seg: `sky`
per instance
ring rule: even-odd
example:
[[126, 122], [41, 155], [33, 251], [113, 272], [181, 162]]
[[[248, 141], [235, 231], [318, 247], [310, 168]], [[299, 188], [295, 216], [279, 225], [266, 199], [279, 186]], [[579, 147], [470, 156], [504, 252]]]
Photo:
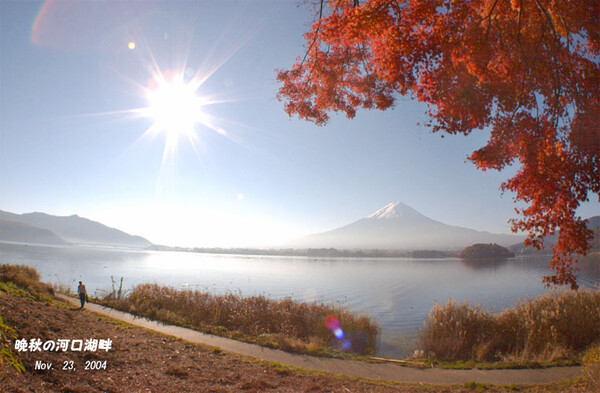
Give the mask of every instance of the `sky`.
[[[399, 97], [392, 111], [360, 111], [353, 120], [335, 114], [324, 128], [288, 116], [276, 96], [279, 86], [275, 70], [288, 68], [305, 52], [303, 36], [313, 19], [310, 10], [294, 1], [95, 1], [0, 1], [0, 210], [21, 213], [37, 211], [63, 216], [76, 214], [143, 237], [156, 244], [192, 247], [271, 247], [304, 235], [330, 230], [365, 217], [391, 202], [399, 201], [440, 222], [489, 232], [509, 233], [515, 205], [511, 193], [501, 194], [499, 186], [517, 170], [479, 172], [465, 157], [486, 143], [488, 132], [479, 130], [468, 136], [439, 136], [420, 124], [426, 123], [426, 107], [408, 97]], [[582, 218], [600, 214], [600, 204], [589, 201], [578, 210]]]

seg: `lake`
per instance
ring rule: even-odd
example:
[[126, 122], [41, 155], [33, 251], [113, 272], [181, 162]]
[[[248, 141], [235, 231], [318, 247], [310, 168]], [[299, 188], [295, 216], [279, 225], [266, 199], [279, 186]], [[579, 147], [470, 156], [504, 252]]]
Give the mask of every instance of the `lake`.
[[[541, 283], [541, 278], [547, 274], [548, 256], [517, 257], [501, 261], [446, 259], [421, 259], [399, 258], [382, 259], [360, 258], [322, 258], [220, 255], [176, 252], [134, 251], [81, 247], [58, 247], [0, 243], [0, 263], [23, 264], [37, 268], [43, 281], [69, 286], [75, 292], [78, 280], [83, 280], [90, 294], [101, 295], [111, 289], [111, 275], [118, 282], [123, 277], [124, 289], [130, 289], [139, 283], [155, 283], [186, 289], [197, 289], [219, 294], [231, 291], [246, 296], [262, 294], [272, 298], [290, 297], [302, 301], [342, 304], [352, 311], [369, 314], [378, 321], [382, 329], [379, 356], [401, 357], [417, 348], [418, 332], [435, 302], [444, 303], [450, 298], [460, 301], [467, 300], [484, 308], [498, 311], [514, 305], [517, 300], [536, 296], [547, 291]], [[600, 287], [600, 256], [583, 258], [579, 265], [578, 281], [582, 287]]]

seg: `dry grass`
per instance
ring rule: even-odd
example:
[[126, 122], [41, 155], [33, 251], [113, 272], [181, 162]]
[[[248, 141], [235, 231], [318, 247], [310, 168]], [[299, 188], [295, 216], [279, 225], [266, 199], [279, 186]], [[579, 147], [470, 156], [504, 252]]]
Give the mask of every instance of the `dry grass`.
[[470, 306], [467, 302], [460, 304], [450, 300], [443, 306], [435, 305], [431, 312], [420, 337], [422, 347], [441, 360], [501, 360], [518, 363], [535, 362], [552, 362], [560, 360], [578, 360], [585, 349], [600, 339], [600, 290], [580, 290], [578, 291], [558, 291], [547, 293], [536, 298], [518, 302], [516, 306], [496, 314], [485, 311], [478, 306]]
[[[39, 281], [39, 274], [35, 269], [21, 265], [14, 265], [2, 264], [0, 267], [0, 291], [11, 292], [20, 292], [25, 296], [40, 299], [46, 298], [51, 291], [51, 287]], [[24, 368], [18, 355], [13, 351], [11, 343], [16, 337], [15, 331], [12, 327], [5, 324], [0, 314], [0, 366], [6, 363], [20, 373]]]
[[[216, 295], [198, 291], [183, 291], [155, 284], [143, 284], [138, 286], [124, 299], [109, 300], [109, 305], [127, 312], [172, 324], [191, 327], [203, 331], [241, 339], [248, 339], [259, 344], [295, 352], [318, 354], [325, 347], [360, 354], [371, 354], [375, 352], [379, 330], [378, 325], [365, 315], [358, 316], [340, 307], [313, 303], [300, 303], [290, 299], [274, 300], [261, 296], [243, 297], [236, 294]], [[326, 318], [332, 315], [336, 317], [345, 336], [341, 339], [336, 338], [326, 324]]]
[[585, 382], [589, 391], [600, 391], [600, 342], [587, 351], [583, 359], [583, 379]]
[[53, 287], [45, 283], [41, 282], [38, 272], [33, 268], [23, 265], [16, 265], [2, 264], [0, 267], [0, 282], [11, 283], [28, 292], [32, 296], [37, 299], [46, 300], [50, 300], [49, 295], [55, 294]]
[[420, 335], [420, 339], [422, 346], [426, 351], [435, 353], [437, 358], [444, 360], [468, 360], [473, 359], [475, 349], [481, 348], [487, 342], [494, 323], [492, 317], [485, 311], [478, 307], [471, 306], [466, 302], [460, 304], [450, 300], [443, 306], [436, 304], [429, 314], [429, 319]]

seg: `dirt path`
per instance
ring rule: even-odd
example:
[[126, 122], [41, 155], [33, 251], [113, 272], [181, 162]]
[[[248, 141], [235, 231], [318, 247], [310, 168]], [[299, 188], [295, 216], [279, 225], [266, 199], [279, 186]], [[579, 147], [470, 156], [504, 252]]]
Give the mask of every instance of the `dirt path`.
[[[189, 329], [160, 323], [88, 302], [85, 309], [138, 326], [153, 330], [191, 342], [203, 344], [219, 348], [224, 351], [252, 357], [270, 362], [276, 362], [281, 364], [348, 376], [409, 383], [444, 384], [463, 384], [469, 382], [475, 382], [498, 385], [547, 383], [575, 377], [581, 374], [581, 367], [563, 367], [540, 369], [499, 370], [469, 370], [419, 369], [407, 367], [391, 363], [367, 363], [361, 361], [314, 357], [306, 355], [291, 354], [280, 350], [276, 350], [221, 337], [206, 334]], [[66, 296], [58, 295], [63, 299], [77, 306], [78, 300]]]

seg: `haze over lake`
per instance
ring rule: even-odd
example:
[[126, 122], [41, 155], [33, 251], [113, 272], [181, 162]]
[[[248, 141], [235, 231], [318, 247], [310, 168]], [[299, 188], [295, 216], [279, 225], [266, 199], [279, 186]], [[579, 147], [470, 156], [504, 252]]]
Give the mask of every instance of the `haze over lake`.
[[[40, 272], [43, 281], [66, 285], [75, 290], [77, 281], [84, 281], [90, 294], [101, 295], [111, 288], [111, 276], [118, 281], [123, 276], [125, 290], [141, 283], [156, 283], [183, 289], [205, 290], [216, 293], [239, 292], [245, 296], [260, 294], [273, 298], [289, 297], [302, 301], [332, 302], [347, 306], [351, 311], [368, 313], [378, 321], [382, 329], [379, 355], [399, 357], [416, 349], [416, 337], [434, 302], [444, 303], [448, 298], [480, 304], [487, 309], [501, 310], [528, 296], [535, 296], [546, 291], [540, 280], [547, 273], [548, 257], [520, 257], [499, 261], [447, 259], [420, 259], [398, 258], [380, 259], [340, 258], [276, 257], [194, 254], [196, 253], [131, 251], [78, 247], [58, 247], [0, 243], [0, 262], [33, 266]], [[586, 258], [580, 263], [579, 282], [582, 287], [596, 287], [600, 285], [600, 264], [596, 256]]]

